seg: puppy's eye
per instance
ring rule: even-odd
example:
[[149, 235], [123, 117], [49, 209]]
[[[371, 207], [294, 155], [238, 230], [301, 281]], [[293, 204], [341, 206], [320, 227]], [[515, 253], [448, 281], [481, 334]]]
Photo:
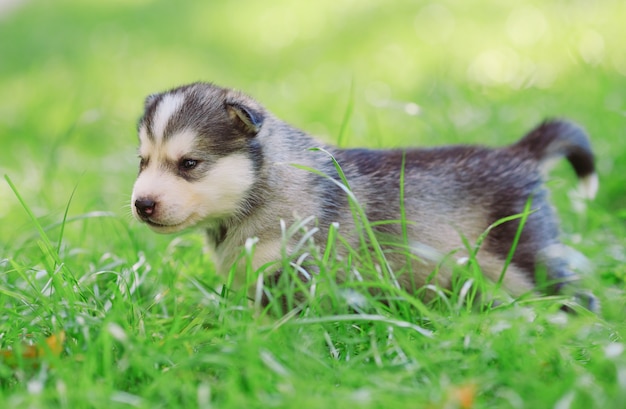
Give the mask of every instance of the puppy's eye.
[[190, 159], [184, 158], [186, 159], [182, 159], [179, 163], [179, 167], [183, 170], [189, 170], [193, 169], [197, 166], [198, 162], [197, 160]]
[[141, 157], [140, 158], [140, 162], [139, 166], [140, 170], [142, 170], [146, 167], [148, 163], [148, 159]]

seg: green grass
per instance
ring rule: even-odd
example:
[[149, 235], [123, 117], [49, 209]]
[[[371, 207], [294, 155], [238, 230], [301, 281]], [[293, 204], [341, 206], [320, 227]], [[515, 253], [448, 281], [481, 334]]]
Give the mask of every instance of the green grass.
[[[470, 395], [476, 408], [613, 408], [626, 402], [625, 312], [626, 254], [626, 153], [625, 124], [626, 54], [623, 49], [625, 4], [618, 0], [598, 2], [523, 2], [514, 7], [500, 1], [426, 2], [405, 1], [213, 2], [32, 0], [0, 18], [0, 234], [0, 351], [14, 350], [12, 359], [0, 360], [0, 408], [138, 408], [345, 407], [470, 407], [458, 395]], [[526, 296], [483, 312], [466, 303], [480, 290], [497, 293], [497, 286], [481, 281], [472, 269], [461, 269], [454, 288], [428, 307], [394, 286], [392, 278], [368, 282], [393, 300], [385, 304], [365, 294], [358, 279], [338, 285], [333, 278], [345, 266], [334, 263], [332, 247], [315, 261], [322, 268], [306, 310], [279, 318], [248, 304], [242, 290], [223, 291], [229, 277], [217, 277], [198, 232], [158, 237], [130, 218], [129, 198], [137, 168], [135, 126], [146, 94], [198, 79], [247, 90], [281, 118], [341, 146], [393, 147], [464, 143], [500, 145], [512, 142], [545, 117], [569, 117], [589, 130], [597, 156], [601, 183], [599, 197], [580, 213], [569, 198], [575, 177], [563, 162], [553, 171], [549, 186], [563, 226], [563, 240], [587, 256], [585, 282], [603, 302], [601, 315], [559, 313], [563, 298]], [[61, 354], [45, 353], [34, 361], [20, 358], [27, 344], [42, 346], [49, 335], [64, 332], [67, 337]], [[380, 259], [380, 254], [355, 251], [346, 263]], [[342, 246], [341, 236], [333, 234], [328, 241]], [[280, 287], [289, 296], [299, 289]]]

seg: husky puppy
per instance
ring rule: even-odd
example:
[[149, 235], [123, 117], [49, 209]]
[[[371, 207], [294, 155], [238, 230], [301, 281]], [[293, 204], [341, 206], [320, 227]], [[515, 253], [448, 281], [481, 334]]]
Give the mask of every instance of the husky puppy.
[[[315, 243], [325, 243], [330, 224], [338, 223], [339, 231], [355, 249], [359, 246], [356, 224], [347, 192], [333, 160], [340, 165], [350, 189], [370, 222], [391, 221], [374, 225], [376, 233], [405, 243], [420, 261], [411, 263], [411, 270], [397, 277], [399, 284], [412, 292], [431, 280], [444, 287], [451, 286], [452, 270], [441, 260], [448, 258], [460, 263], [469, 256], [468, 243], [473, 244], [491, 227], [475, 258], [484, 275], [491, 280], [498, 281], [520, 224], [519, 217], [493, 227], [501, 219], [520, 214], [531, 203], [518, 243], [501, 285], [514, 297], [533, 291], [537, 286], [536, 273], [541, 270], [552, 285], [548, 291], [558, 291], [574, 278], [560, 244], [556, 217], [542, 185], [542, 177], [551, 160], [566, 157], [574, 169], [588, 198], [594, 197], [598, 185], [593, 156], [587, 136], [581, 128], [568, 122], [555, 120], [542, 123], [514, 144], [496, 149], [478, 146], [452, 146], [424, 149], [398, 149], [388, 150], [342, 149], [324, 144], [275, 117], [256, 101], [240, 92], [207, 83], [194, 83], [147, 97], [145, 111], [138, 124], [140, 168], [131, 199], [132, 215], [158, 233], [170, 233], [193, 227], [205, 229], [218, 272], [227, 274], [234, 265], [241, 282], [246, 275], [241, 255], [248, 238], [257, 240], [251, 263], [254, 270], [287, 256], [302, 236], [295, 234], [284, 249], [281, 220], [288, 226], [312, 216], [316, 221]], [[406, 267], [408, 255], [389, 250], [386, 259], [391, 270], [399, 271]]]

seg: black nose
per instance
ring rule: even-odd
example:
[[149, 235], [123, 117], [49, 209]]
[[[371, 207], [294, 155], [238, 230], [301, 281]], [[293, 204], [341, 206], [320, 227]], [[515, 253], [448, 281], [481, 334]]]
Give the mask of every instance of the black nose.
[[135, 202], [135, 206], [139, 215], [145, 218], [152, 216], [155, 210], [156, 204], [155, 200], [147, 199], [137, 199]]

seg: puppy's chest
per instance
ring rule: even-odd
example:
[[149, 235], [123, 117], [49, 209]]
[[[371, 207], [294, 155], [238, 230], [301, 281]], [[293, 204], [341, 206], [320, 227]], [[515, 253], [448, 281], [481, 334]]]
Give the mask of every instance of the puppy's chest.
[[236, 281], [240, 282], [245, 279], [245, 272], [248, 266], [252, 267], [252, 271], [257, 270], [267, 263], [280, 260], [281, 256], [282, 241], [279, 233], [270, 234], [266, 231], [250, 231], [242, 226], [227, 228], [219, 226], [212, 226], [206, 230], [208, 248], [217, 271], [221, 275], [228, 274], [234, 266], [236, 274]]
[[233, 232], [228, 230], [224, 225], [216, 225], [206, 227], [206, 234], [207, 248], [212, 257], [218, 273], [227, 273], [230, 266], [235, 260], [238, 253], [240, 253], [243, 243], [235, 243], [232, 236]]

